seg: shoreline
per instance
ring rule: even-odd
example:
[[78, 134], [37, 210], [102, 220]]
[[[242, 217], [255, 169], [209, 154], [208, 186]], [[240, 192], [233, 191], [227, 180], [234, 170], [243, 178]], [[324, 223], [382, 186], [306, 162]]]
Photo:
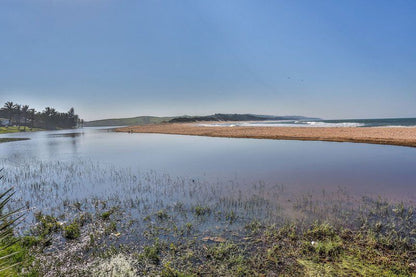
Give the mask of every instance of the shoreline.
[[0, 127], [0, 134], [20, 133], [28, 133], [40, 131], [44, 131], [46, 129], [36, 128], [31, 128], [27, 127], [26, 129], [22, 129], [21, 127], [12, 126], [10, 127]]
[[243, 127], [239, 126], [229, 127], [212, 127], [196, 125], [198, 123], [169, 123], [165, 124], [161, 124], [134, 126], [123, 127], [114, 129], [116, 132], [139, 133], [151, 133], [216, 137], [239, 138], [265, 139], [286, 140], [315, 141], [342, 142], [361, 143], [416, 147], [416, 127], [403, 128], [385, 127], [302, 127]]

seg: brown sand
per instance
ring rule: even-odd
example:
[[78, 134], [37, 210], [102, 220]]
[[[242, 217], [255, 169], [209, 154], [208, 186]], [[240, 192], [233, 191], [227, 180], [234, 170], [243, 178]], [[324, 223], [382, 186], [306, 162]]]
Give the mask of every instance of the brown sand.
[[116, 129], [117, 132], [152, 133], [203, 136], [218, 137], [241, 138], [273, 139], [286, 140], [303, 140], [366, 143], [395, 145], [416, 147], [416, 127], [405, 128], [377, 127], [276, 127], [243, 127], [239, 126], [231, 127], [214, 127], [200, 126], [196, 123], [176, 123], [170, 124], [161, 124], [125, 127]]

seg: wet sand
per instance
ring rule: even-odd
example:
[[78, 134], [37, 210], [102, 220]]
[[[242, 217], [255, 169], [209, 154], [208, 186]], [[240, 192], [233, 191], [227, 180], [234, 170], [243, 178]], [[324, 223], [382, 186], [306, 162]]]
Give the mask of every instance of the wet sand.
[[147, 133], [170, 134], [217, 137], [240, 138], [272, 139], [285, 140], [300, 140], [321, 141], [365, 143], [395, 145], [416, 147], [416, 127], [405, 128], [389, 127], [293, 127], [243, 127], [239, 126], [229, 127], [219, 127], [199, 126], [198, 123], [176, 123], [168, 124], [161, 124], [116, 128], [117, 132]]

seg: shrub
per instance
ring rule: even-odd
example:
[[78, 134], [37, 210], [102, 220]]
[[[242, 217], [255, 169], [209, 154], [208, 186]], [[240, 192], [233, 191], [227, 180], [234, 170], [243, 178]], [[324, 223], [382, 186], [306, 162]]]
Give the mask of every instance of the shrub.
[[64, 227], [64, 236], [66, 239], [70, 239], [70, 240], [79, 238], [80, 236], [80, 229], [79, 224], [75, 221], [70, 224]]

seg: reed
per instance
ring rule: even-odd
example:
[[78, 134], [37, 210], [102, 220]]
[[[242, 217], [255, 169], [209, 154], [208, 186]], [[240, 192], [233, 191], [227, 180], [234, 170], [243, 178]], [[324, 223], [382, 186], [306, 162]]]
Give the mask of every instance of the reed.
[[285, 186], [259, 182], [245, 187], [234, 181], [212, 183], [201, 180], [173, 177], [152, 171], [143, 172], [85, 161], [46, 163], [29, 161], [27, 165], [14, 167], [9, 164], [5, 175], [5, 184], [16, 183], [16, 193], [9, 204], [13, 207], [23, 203], [32, 208], [17, 230], [21, 237], [25, 237], [27, 246], [36, 258], [33, 264], [25, 268], [46, 276], [67, 275], [94, 275], [111, 266], [113, 271], [133, 272], [138, 275], [191, 276], [199, 274], [232, 276], [265, 275], [273, 273], [289, 276], [298, 275], [348, 275], [407, 276], [413, 274], [416, 267], [414, 259], [416, 240], [416, 217], [414, 211], [414, 203], [396, 202], [377, 197], [356, 197], [341, 187], [331, 191], [309, 192], [291, 195]]

